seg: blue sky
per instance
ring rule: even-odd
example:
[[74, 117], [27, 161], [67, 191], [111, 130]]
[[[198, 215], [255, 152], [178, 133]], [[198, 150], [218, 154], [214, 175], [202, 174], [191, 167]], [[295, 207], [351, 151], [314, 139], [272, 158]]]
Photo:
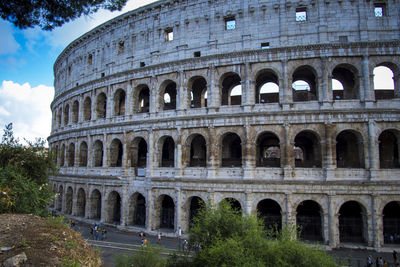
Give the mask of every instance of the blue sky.
[[50, 104], [54, 96], [53, 79], [53, 65], [57, 57], [68, 44], [83, 34], [104, 22], [123, 13], [155, 1], [153, 0], [129, 0], [121, 12], [111, 12], [102, 10], [90, 16], [80, 18], [50, 32], [34, 28], [23, 30], [19, 30], [10, 23], [0, 19], [0, 118], [1, 136], [5, 125], [13, 123], [14, 134], [22, 141], [23, 139], [34, 140], [38, 137], [45, 138], [50, 135], [51, 123], [51, 117]]

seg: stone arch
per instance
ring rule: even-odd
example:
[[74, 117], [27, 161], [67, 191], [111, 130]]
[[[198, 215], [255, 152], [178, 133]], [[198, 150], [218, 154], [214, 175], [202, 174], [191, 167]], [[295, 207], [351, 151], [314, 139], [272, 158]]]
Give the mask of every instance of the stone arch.
[[65, 196], [65, 213], [69, 215], [73, 214], [72, 213], [73, 201], [73, 190], [71, 186], [70, 185], [67, 189]]
[[379, 154], [380, 168], [400, 168], [400, 159], [399, 155], [400, 145], [400, 132], [395, 129], [389, 129], [384, 131], [380, 134], [378, 139], [379, 143]]
[[85, 167], [87, 166], [88, 156], [88, 146], [86, 142], [84, 141], [82, 141], [80, 145], [79, 152], [79, 166], [81, 167]]
[[62, 144], [60, 154], [60, 167], [64, 167], [65, 163], [65, 154], [66, 150], [65, 148], [65, 144]]
[[170, 136], [164, 136], [160, 138], [159, 143], [159, 147], [161, 148], [160, 155], [160, 167], [174, 167], [175, 165], [175, 143], [172, 137]]
[[258, 217], [262, 219], [264, 223], [264, 226], [266, 230], [281, 230], [282, 226], [282, 211], [281, 207], [278, 202], [272, 199], [267, 198], [258, 202], [257, 207], [257, 213]]
[[364, 168], [365, 163], [364, 162], [364, 151], [362, 135], [358, 131], [352, 130], [343, 130], [337, 135], [336, 140], [336, 160], [338, 168]]
[[154, 206], [156, 228], [175, 229], [175, 204], [173, 198], [168, 195], [164, 194], [158, 197], [155, 202], [155, 208]]
[[279, 103], [279, 80], [277, 75], [275, 71], [270, 69], [263, 69], [258, 72], [256, 76], [255, 85], [255, 103]]
[[296, 68], [292, 75], [292, 84], [293, 100], [294, 102], [307, 101], [318, 100], [318, 83], [317, 79], [318, 75], [314, 68], [308, 65], [303, 65]]
[[345, 64], [340, 64], [335, 67], [332, 72], [332, 82], [334, 78], [334, 80], [338, 81], [342, 85], [343, 89], [337, 90], [332, 90], [333, 98], [334, 100], [351, 99], [360, 99], [360, 93], [359, 95], [360, 88], [358, 76], [359, 76], [357, 68], [350, 64]]
[[93, 166], [95, 167], [99, 167], [103, 166], [103, 159], [104, 153], [103, 146], [103, 142], [99, 140], [97, 140], [94, 142], [93, 149], [93, 158], [94, 162]]
[[136, 192], [130, 198], [129, 202], [128, 219], [128, 225], [133, 225], [137, 226], [144, 227], [146, 222], [146, 200], [142, 193]]
[[62, 185], [60, 185], [58, 190], [57, 197], [56, 210], [61, 211], [62, 211], [62, 207], [63, 199], [64, 190]]
[[368, 229], [367, 214], [364, 206], [358, 202], [353, 200], [351, 200], [342, 204], [339, 210], [339, 238], [341, 243], [351, 242], [352, 243], [366, 243], [368, 240]]
[[79, 103], [76, 99], [73, 103], [72, 110], [72, 122], [74, 123], [78, 123], [79, 119]]
[[91, 120], [91, 116], [92, 110], [91, 111], [92, 106], [91, 99], [90, 97], [86, 97], [83, 104], [83, 116], [85, 121], [89, 121]]
[[121, 222], [122, 201], [120, 195], [117, 191], [113, 191], [108, 194], [108, 195], [106, 211], [107, 217], [106, 215], [107, 221], [105, 222], [117, 224], [119, 225]]
[[271, 132], [263, 132], [258, 136], [256, 144], [257, 146], [256, 151], [257, 149], [256, 167], [280, 167], [281, 152], [280, 149], [280, 141], [277, 135]]
[[[137, 86], [135, 92], [134, 96], [134, 100], [135, 106], [134, 105], [135, 110], [139, 113], [146, 113], [150, 111], [150, 91], [148, 86], [143, 84]], [[137, 103], [136, 101], [137, 98]]]
[[383, 222], [383, 231], [384, 243], [387, 244], [400, 244], [400, 202], [398, 201], [391, 201], [385, 205], [382, 212]]
[[239, 213], [241, 213], [243, 212], [242, 205], [240, 202], [240, 201], [235, 198], [231, 197], [227, 197], [225, 198], [220, 202], [225, 201], [230, 205], [233, 210]]
[[200, 209], [201, 208], [205, 206], [205, 202], [201, 197], [197, 196], [191, 196], [191, 197], [187, 199], [185, 207], [185, 209], [184, 209], [188, 216], [187, 217], [187, 221], [186, 221], [188, 229], [189, 229], [193, 226], [194, 218], [197, 216]]
[[69, 124], [69, 116], [70, 110], [69, 112], [70, 107], [69, 109], [69, 104], [66, 104], [64, 108], [64, 112], [63, 116], [64, 120], [64, 124], [65, 126]]
[[115, 92], [114, 97], [114, 116], [121, 116], [125, 115], [125, 111], [126, 109], [125, 105], [126, 99], [126, 94], [124, 90], [123, 89], [119, 89]]
[[170, 80], [167, 80], [162, 83], [160, 90], [160, 95], [162, 106], [161, 104], [162, 110], [174, 110], [176, 109], [177, 91], [177, 85], [174, 81]]
[[221, 166], [224, 167], [241, 167], [242, 165], [242, 146], [241, 139], [238, 134], [231, 132], [229, 132], [224, 134], [221, 138], [222, 149], [221, 158]]
[[146, 140], [142, 137], [137, 137], [132, 141], [131, 148], [131, 167], [146, 168], [147, 164], [147, 158], [148, 146]]
[[323, 241], [323, 211], [319, 203], [313, 200], [305, 200], [298, 205], [296, 209], [296, 223], [300, 230], [300, 238], [304, 240], [315, 241]]
[[98, 119], [105, 118], [106, 118], [107, 106], [107, 98], [106, 94], [102, 92], [102, 93], [99, 94], [96, 99], [96, 111], [97, 117]]
[[220, 79], [221, 97], [221, 105], [241, 105], [242, 97], [242, 91], [240, 88], [240, 95], [232, 95], [232, 92], [235, 87], [241, 85], [241, 79], [240, 77], [237, 73], [231, 72], [223, 74]]
[[91, 194], [90, 197], [90, 208], [89, 213], [90, 211], [89, 218], [99, 220], [101, 219], [102, 201], [102, 196], [99, 190], [98, 189], [94, 189]]
[[123, 154], [123, 146], [121, 141], [117, 138], [113, 139], [110, 145], [110, 167], [120, 167], [122, 166]]
[[190, 107], [193, 108], [198, 108], [207, 107], [207, 82], [205, 78], [201, 76], [195, 76], [189, 79], [188, 85], [190, 98]]
[[[399, 67], [395, 64], [391, 62], [381, 62], [374, 67], [373, 72], [373, 84], [375, 96], [376, 100], [397, 98], [400, 97], [400, 71]], [[382, 71], [383, 68], [383, 73]]]
[[74, 143], [70, 143], [68, 147], [67, 154], [67, 165], [68, 167], [72, 167], [74, 166], [75, 158], [75, 145]]
[[186, 142], [186, 146], [188, 147], [188, 159], [189, 159], [185, 165], [185, 166], [194, 167], [206, 167], [207, 163], [207, 144], [205, 139], [202, 134], [198, 134], [196, 133], [189, 136]]
[[295, 136], [294, 141], [294, 149], [295, 163], [295, 167], [301, 167], [305, 168], [316, 167], [318, 168], [322, 166], [321, 150], [320, 139], [319, 135], [313, 131], [309, 130], [303, 130]]
[[61, 120], [62, 116], [62, 107], [60, 107], [57, 114], [57, 126], [60, 127], [61, 127], [62, 119]]
[[76, 211], [76, 215], [79, 217], [85, 217], [86, 203], [86, 196], [85, 192], [83, 188], [79, 188], [77, 194]]

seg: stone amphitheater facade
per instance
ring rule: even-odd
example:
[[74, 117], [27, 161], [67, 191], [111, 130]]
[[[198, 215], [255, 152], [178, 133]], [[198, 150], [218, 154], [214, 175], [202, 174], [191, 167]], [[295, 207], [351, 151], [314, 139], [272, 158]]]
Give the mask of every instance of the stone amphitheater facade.
[[[303, 0], [299, 1], [277, 0], [161, 0], [108, 21], [72, 42], [59, 56], [54, 64], [55, 96], [51, 106], [53, 117], [51, 134], [48, 139], [50, 147], [57, 155], [59, 174], [49, 179], [57, 198], [50, 208], [62, 213], [93, 222], [115, 224], [124, 229], [186, 233], [201, 202], [216, 204], [225, 199], [246, 214], [258, 212], [268, 227], [294, 223], [302, 229], [301, 238], [320, 242], [329, 248], [346, 247], [367, 247], [379, 250], [400, 242], [400, 46], [400, 3], [395, 0]], [[392, 88], [378, 88], [373, 79], [378, 66], [390, 71]], [[339, 82], [343, 88], [333, 86], [333, 81]]]

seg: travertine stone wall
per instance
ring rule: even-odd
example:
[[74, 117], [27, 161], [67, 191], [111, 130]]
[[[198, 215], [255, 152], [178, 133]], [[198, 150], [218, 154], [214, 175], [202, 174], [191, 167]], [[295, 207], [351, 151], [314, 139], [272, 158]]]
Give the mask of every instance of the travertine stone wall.
[[[145, 213], [145, 231], [158, 231], [161, 225], [174, 225], [165, 231], [177, 232], [179, 228], [187, 232], [192, 214], [193, 199], [200, 199], [206, 203], [216, 204], [227, 198], [236, 199], [244, 213], [258, 212], [261, 200], [270, 199], [279, 204], [282, 223], [298, 223], [300, 206], [308, 200], [319, 205], [320, 242], [330, 247], [354, 246], [384, 248], [384, 208], [400, 201], [400, 75], [400, 4], [395, 0], [291, 1], [192, 1], [160, 1], [117, 17], [92, 30], [70, 44], [60, 55], [54, 64], [55, 82], [55, 97], [51, 107], [53, 113], [52, 130], [49, 140], [50, 148], [56, 151], [60, 174], [51, 178], [52, 189], [57, 195], [53, 209], [84, 219], [118, 224], [122, 228], [140, 229], [134, 225], [136, 215]], [[342, 207], [357, 202], [363, 225], [359, 240], [348, 243], [341, 226]], [[392, 72], [394, 89], [374, 87], [374, 70], [380, 66], [386, 66]], [[262, 95], [261, 85], [271, 81], [279, 88], [275, 93]], [[308, 82], [309, 90], [293, 90], [292, 84], [299, 80]], [[139, 193], [145, 200], [145, 210], [138, 213], [137, 197]], [[332, 79], [341, 81], [345, 90], [333, 90]], [[269, 146], [279, 151], [279, 157], [266, 157]], [[306, 11], [306, 20], [296, 21], [296, 12]], [[236, 85], [242, 86], [239, 95], [229, 95]], [[235, 29], [227, 29], [226, 21], [235, 21]], [[166, 40], [166, 35], [172, 31], [174, 40]], [[382, 8], [382, 16], [374, 15], [377, 8]], [[169, 103], [164, 96], [167, 91], [172, 99]]]

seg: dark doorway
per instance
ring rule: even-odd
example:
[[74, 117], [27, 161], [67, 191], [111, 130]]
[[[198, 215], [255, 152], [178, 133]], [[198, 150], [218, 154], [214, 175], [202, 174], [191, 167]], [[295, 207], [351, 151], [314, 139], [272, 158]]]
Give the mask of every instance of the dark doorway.
[[366, 241], [365, 235], [364, 230], [365, 232], [367, 221], [366, 223], [365, 213], [362, 206], [358, 202], [354, 201], [348, 201], [342, 205], [339, 211], [339, 226], [340, 242], [355, 243], [365, 243]]
[[163, 228], [174, 229], [174, 218], [175, 206], [173, 201], [171, 197], [165, 195], [163, 198], [161, 208], [160, 228]]
[[322, 230], [322, 221], [321, 210], [320, 206], [317, 202], [310, 200], [301, 202], [297, 208], [297, 213], [296, 217], [297, 225], [300, 229], [300, 238], [304, 240], [315, 241], [323, 241]]
[[277, 230], [277, 231], [281, 230], [282, 226], [282, 221], [281, 208], [279, 204], [275, 201], [270, 199], [265, 199], [261, 201], [260, 201], [257, 206], [257, 210], [259, 218], [263, 219], [264, 223], [264, 226], [266, 230]]

